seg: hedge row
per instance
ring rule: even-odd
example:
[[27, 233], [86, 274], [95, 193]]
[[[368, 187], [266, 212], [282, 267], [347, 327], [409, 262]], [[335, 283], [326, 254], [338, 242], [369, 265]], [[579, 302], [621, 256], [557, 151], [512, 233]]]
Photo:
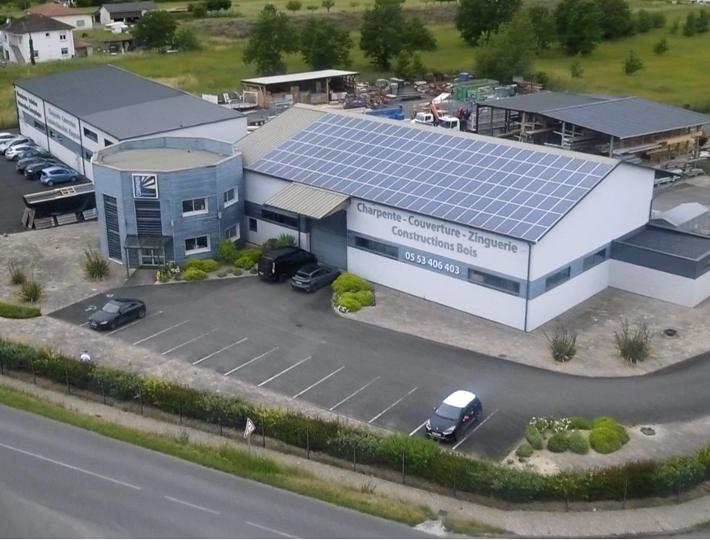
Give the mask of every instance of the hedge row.
[[242, 430], [249, 416], [269, 437], [304, 449], [307, 436], [311, 450], [350, 460], [356, 453], [358, 462], [401, 471], [403, 458], [407, 474], [428, 480], [449, 488], [455, 484], [457, 490], [518, 502], [554, 500], [616, 500], [676, 494], [710, 478], [710, 446], [693, 456], [656, 463], [648, 462], [631, 463], [623, 466], [566, 472], [551, 476], [509, 468], [490, 461], [474, 459], [446, 451], [440, 445], [422, 438], [411, 438], [405, 435], [380, 435], [329, 420], [308, 417], [297, 413], [257, 407], [239, 399], [198, 390], [175, 383], [119, 370], [80, 362], [49, 349], [39, 349], [0, 338], [0, 368], [37, 374], [35, 375], [121, 400], [142, 400], [143, 404], [169, 413]]
[[40, 309], [32, 306], [24, 306], [1, 302], [0, 303], [0, 318], [18, 319], [22, 319], [38, 317], [41, 315]]

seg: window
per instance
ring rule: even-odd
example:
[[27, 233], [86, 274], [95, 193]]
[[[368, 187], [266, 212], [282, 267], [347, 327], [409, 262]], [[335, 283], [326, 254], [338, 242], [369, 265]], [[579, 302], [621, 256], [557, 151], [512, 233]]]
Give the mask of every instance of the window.
[[207, 198], [196, 198], [198, 199], [184, 200], [182, 203], [182, 210], [183, 216], [202, 214], [208, 213]]
[[199, 236], [201, 237], [191, 238], [185, 239], [185, 254], [191, 254], [205, 252], [210, 250], [210, 243], [209, 236]]
[[37, 50], [33, 50], [33, 56], [36, 58], [40, 57], [39, 56], [39, 52]]
[[61, 48], [61, 55], [65, 56], [68, 55], [68, 48]]
[[254, 218], [249, 218], [249, 231], [253, 232], [257, 232], [257, 220]]
[[225, 234], [225, 238], [231, 240], [235, 241], [240, 239], [240, 224], [237, 224], [233, 226], [226, 229]]
[[33, 123], [35, 128], [43, 132], [46, 132], [46, 127], [43, 123], [36, 120], [34, 120]]
[[50, 33], [46, 32], [48, 33], [45, 33], [45, 37], [50, 37]]
[[[59, 37], [60, 41], [66, 41], [67, 37], [67, 35], [65, 34], [60, 34]], [[45, 34], [48, 36], [49, 36], [49, 34]]]
[[545, 282], [545, 290], [548, 291], [562, 284], [570, 279], [570, 267], [566, 267], [566, 268], [548, 277]]
[[61, 135], [54, 131], [50, 129], [49, 132], [50, 137], [60, 142], [62, 141], [62, 139]]
[[84, 149], [84, 159], [90, 162], [93, 156], [93, 152], [89, 150]]
[[113, 145], [111, 144], [115, 144], [113, 142], [107, 139], [104, 139], [104, 146], [107, 147]]
[[360, 249], [381, 255], [389, 258], [398, 259], [399, 256], [397, 247], [388, 245], [383, 243], [357, 236], [355, 238], [355, 246]]
[[294, 217], [267, 210], [262, 209], [261, 214], [261, 218], [266, 221], [268, 221], [279, 224], [296, 229], [298, 226], [298, 219]]
[[520, 283], [512, 280], [475, 270], [469, 269], [468, 274], [468, 279], [470, 282], [513, 295], [519, 295], [520, 291]]
[[225, 208], [237, 202], [236, 192], [236, 188], [231, 188], [223, 193], [223, 200]]
[[84, 127], [83, 129], [83, 133], [86, 138], [98, 143], [98, 135], [94, 131], [87, 129], [89, 128]]
[[583, 262], [583, 271], [586, 271], [600, 264], [606, 260], [606, 248], [605, 248], [585, 258]]
[[77, 20], [76, 23], [77, 23], [77, 27], [84, 27], [85, 25], [85, 21], [83, 20]]

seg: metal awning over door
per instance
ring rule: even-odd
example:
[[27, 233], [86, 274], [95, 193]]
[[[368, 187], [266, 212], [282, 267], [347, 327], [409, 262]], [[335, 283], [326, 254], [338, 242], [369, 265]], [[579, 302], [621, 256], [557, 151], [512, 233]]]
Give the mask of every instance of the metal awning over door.
[[349, 196], [296, 183], [293, 183], [265, 201], [264, 206], [269, 207], [319, 220], [346, 208], [350, 201]]

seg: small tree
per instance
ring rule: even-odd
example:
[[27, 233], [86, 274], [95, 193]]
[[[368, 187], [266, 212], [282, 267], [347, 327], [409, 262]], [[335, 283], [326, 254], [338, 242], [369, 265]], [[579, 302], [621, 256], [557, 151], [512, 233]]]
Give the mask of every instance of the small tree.
[[203, 2], [208, 11], [212, 11], [229, 10], [232, 6], [231, 0], [203, 0]]
[[644, 9], [638, 10], [636, 21], [636, 30], [640, 33], [648, 33], [653, 27], [653, 23], [650, 15], [648, 11]]
[[685, 37], [691, 37], [695, 35], [698, 23], [697, 22], [697, 17], [694, 12], [690, 11], [687, 15], [686, 20], [683, 26], [682, 32]]
[[552, 13], [546, 6], [531, 6], [527, 11], [532, 23], [533, 31], [533, 39], [535, 43], [535, 47], [538, 54], [547, 49], [554, 40], [556, 36], [556, 27], [554, 17]]
[[305, 8], [312, 13], [313, 13], [319, 9], [319, 6], [315, 5], [309, 5]]
[[413, 53], [412, 56], [411, 70], [414, 78], [423, 78], [427, 73], [427, 67], [423, 64], [420, 53]]
[[658, 12], [654, 12], [651, 16], [652, 25], [654, 29], [659, 29], [665, 27], [667, 22], [667, 19], [664, 13]]
[[286, 14], [278, 11], [273, 4], [266, 4], [262, 10], [252, 28], [251, 35], [243, 53], [243, 61], [247, 64], [255, 64], [259, 75], [274, 75], [286, 72], [286, 65], [282, 57], [283, 53], [291, 53], [296, 51], [298, 46], [298, 36]]
[[643, 61], [634, 51], [630, 51], [623, 63], [622, 70], [627, 75], [631, 75], [635, 73], [644, 69], [645, 65]]
[[635, 29], [632, 11], [626, 0], [595, 0], [602, 14], [601, 21], [601, 25], [603, 33], [603, 38], [607, 40], [614, 40], [629, 36], [633, 34]]
[[622, 319], [620, 332], [614, 332], [616, 348], [622, 358], [632, 364], [645, 361], [651, 355], [651, 347], [652, 335], [645, 323], [640, 324], [636, 330], [631, 331], [629, 321]]
[[662, 38], [654, 45], [653, 49], [654, 53], [659, 56], [664, 54], [668, 51], [669, 47], [666, 38]]
[[696, 20], [696, 34], [702, 34], [707, 33], [710, 29], [710, 15], [708, 15], [707, 10], [701, 9], [699, 14]]
[[578, 57], [570, 66], [570, 74], [572, 78], [582, 78], [584, 70]]
[[702, 481], [705, 475], [706, 469], [702, 462], [700, 462], [696, 456], [690, 457], [679, 457], [671, 458], [661, 463], [654, 473], [654, 482], [660, 492], [675, 490], [678, 497], [683, 490]]
[[194, 18], [204, 18], [208, 15], [208, 11], [204, 3], [201, 2], [197, 3], [192, 3], [188, 5], [188, 12], [190, 12]]
[[511, 22], [502, 24], [498, 32], [485, 37], [475, 52], [476, 63], [475, 71], [479, 76], [498, 80], [502, 82], [511, 80], [516, 75], [527, 76], [534, 72], [535, 50], [530, 46], [529, 37], [532, 32], [532, 23], [526, 10], [521, 10], [515, 16]]
[[350, 52], [353, 46], [349, 31], [345, 28], [341, 29], [337, 24], [328, 18], [309, 18], [302, 31], [300, 37], [300, 51], [306, 63], [314, 70], [321, 70], [335, 68], [346, 68], [351, 65]]
[[183, 51], [195, 51], [201, 48], [200, 40], [194, 30], [186, 26], [182, 26], [177, 29], [173, 42], [173, 48]]
[[562, 0], [555, 10], [555, 16], [557, 25], [559, 42], [567, 54], [574, 55], [586, 55], [591, 53], [601, 41], [603, 36], [602, 19], [603, 15], [597, 3], [592, 0]]
[[329, 14], [331, 8], [332, 9], [335, 5], [335, 4], [334, 0], [322, 0], [321, 4], [323, 8], [327, 10], [327, 14]]
[[669, 29], [669, 33], [672, 35], [677, 35], [680, 29], [680, 19], [676, 18], [672, 24]]
[[301, 10], [303, 6], [303, 4], [301, 0], [289, 0], [286, 5], [285, 8], [286, 10], [290, 11], [295, 15], [297, 11]]
[[401, 51], [398, 55], [395, 61], [394, 72], [397, 77], [409, 81], [413, 80], [414, 78], [411, 61], [410, 60], [410, 54], [405, 51]]
[[479, 41], [485, 34], [497, 31], [501, 24], [511, 21], [513, 17], [519, 10], [522, 4], [522, 0], [459, 0], [455, 18], [456, 27], [464, 41], [470, 45], [477, 45]]
[[169, 12], [161, 10], [148, 11], [136, 24], [132, 32], [136, 43], [140, 47], [148, 49], [156, 49], [170, 46], [173, 41], [177, 27], [177, 23], [174, 17]]

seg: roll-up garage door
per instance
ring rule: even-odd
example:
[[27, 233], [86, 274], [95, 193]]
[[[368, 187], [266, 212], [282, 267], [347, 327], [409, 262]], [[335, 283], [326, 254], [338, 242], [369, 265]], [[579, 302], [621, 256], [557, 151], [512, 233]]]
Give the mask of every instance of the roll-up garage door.
[[343, 269], [347, 269], [347, 223], [346, 212], [343, 210], [325, 218], [319, 220], [311, 219], [311, 225], [310, 242], [311, 252], [316, 255], [319, 261], [334, 267]]

